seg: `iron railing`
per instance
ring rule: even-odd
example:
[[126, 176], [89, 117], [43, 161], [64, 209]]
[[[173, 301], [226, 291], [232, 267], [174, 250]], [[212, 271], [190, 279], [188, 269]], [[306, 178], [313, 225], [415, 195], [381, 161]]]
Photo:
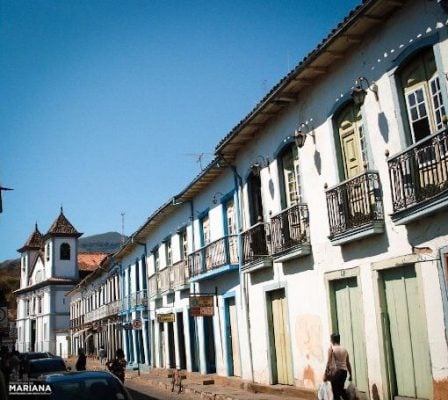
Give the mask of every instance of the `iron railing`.
[[309, 243], [309, 219], [308, 208], [306, 204], [298, 204], [290, 207], [278, 214], [272, 217], [270, 226], [271, 238], [272, 254], [280, 254], [292, 249], [305, 243]]
[[188, 265], [187, 260], [181, 260], [173, 265], [173, 287], [175, 288], [186, 285], [188, 282]]
[[224, 237], [213, 242], [196, 251], [188, 256], [189, 271], [190, 277], [196, 276], [207, 272], [225, 265], [238, 265], [237, 236], [233, 235]]
[[150, 277], [149, 277], [148, 282], [149, 294], [148, 292], [149, 297], [152, 297], [158, 294], [158, 274], [157, 272]]
[[161, 293], [171, 290], [173, 287], [173, 285], [172, 266], [170, 265], [159, 271], [158, 278], [158, 292]]
[[260, 260], [269, 256], [269, 249], [268, 242], [267, 238], [269, 233], [269, 225], [265, 223], [260, 222], [250, 228], [242, 233], [243, 249], [243, 264], [245, 265]]
[[367, 171], [355, 177], [345, 181], [333, 188], [327, 190], [326, 194], [330, 231], [330, 239], [337, 234], [343, 233], [356, 228], [379, 221], [384, 221], [384, 215], [383, 204], [380, 181], [378, 173], [374, 171]]
[[446, 129], [417, 143], [409, 148], [405, 151], [391, 158], [388, 162], [393, 206], [393, 211], [398, 212], [423, 202], [431, 199], [444, 192], [448, 189], [448, 132]]

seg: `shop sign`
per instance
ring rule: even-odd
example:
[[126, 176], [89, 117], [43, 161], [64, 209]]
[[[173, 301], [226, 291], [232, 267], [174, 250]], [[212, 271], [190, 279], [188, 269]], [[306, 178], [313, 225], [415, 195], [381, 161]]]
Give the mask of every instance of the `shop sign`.
[[170, 323], [175, 322], [175, 314], [173, 313], [167, 313], [165, 314], [158, 314], [157, 317], [157, 321], [160, 323]]
[[197, 295], [195, 296], [190, 296], [190, 315], [195, 317], [208, 316], [214, 316], [214, 295]]

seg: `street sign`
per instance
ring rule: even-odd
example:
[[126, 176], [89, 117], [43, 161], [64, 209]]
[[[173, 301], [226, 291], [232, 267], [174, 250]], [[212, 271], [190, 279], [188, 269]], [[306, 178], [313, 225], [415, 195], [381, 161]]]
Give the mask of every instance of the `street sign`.
[[137, 330], [141, 330], [142, 328], [142, 323], [141, 319], [134, 319], [132, 323], [133, 329]]
[[175, 314], [173, 313], [167, 313], [165, 314], [158, 314], [157, 316], [157, 320], [159, 323], [163, 323], [167, 322], [168, 323], [175, 322]]
[[214, 295], [191, 295], [190, 298], [190, 315], [195, 317], [206, 316], [214, 316]]

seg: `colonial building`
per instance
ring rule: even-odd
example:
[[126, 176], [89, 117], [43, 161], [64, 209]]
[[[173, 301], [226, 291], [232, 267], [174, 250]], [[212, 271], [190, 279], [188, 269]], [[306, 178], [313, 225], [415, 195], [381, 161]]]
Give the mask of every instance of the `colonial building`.
[[121, 321], [118, 321], [118, 312], [120, 303], [119, 296], [120, 291], [118, 269], [112, 262], [112, 258], [104, 253], [87, 253], [79, 255], [79, 263], [92, 271], [71, 290], [66, 295], [70, 302], [70, 335], [73, 348], [72, 352], [76, 355], [79, 348], [84, 348], [87, 354], [98, 356], [98, 350], [102, 346], [106, 349], [108, 358], [113, 358], [116, 349], [122, 347]]
[[56, 354], [67, 354], [69, 345], [66, 332], [63, 341], [59, 340], [60, 345], [56, 347], [57, 333], [69, 327], [69, 302], [65, 295], [79, 280], [79, 275], [77, 259], [78, 245], [78, 239], [82, 234], [77, 231], [64, 215], [62, 209], [59, 216], [55, 220], [46, 234], [42, 235], [38, 229], [37, 223], [34, 231], [24, 245], [18, 250], [21, 254], [21, 271], [20, 288], [15, 292], [17, 300], [17, 350], [22, 352], [27, 351], [47, 351]]
[[119, 313], [123, 326], [123, 344], [129, 361], [164, 368], [180, 367], [191, 371], [241, 377], [258, 383], [292, 385], [314, 390], [321, 381], [331, 332], [338, 331], [352, 361], [354, 381], [362, 398], [377, 399], [409, 398], [442, 400], [448, 397], [448, 267], [448, 165], [447, 161], [448, 49], [446, 1], [402, 0], [365, 0], [259, 102], [217, 145], [213, 162], [181, 192], [150, 216], [113, 257], [120, 272], [121, 306]]

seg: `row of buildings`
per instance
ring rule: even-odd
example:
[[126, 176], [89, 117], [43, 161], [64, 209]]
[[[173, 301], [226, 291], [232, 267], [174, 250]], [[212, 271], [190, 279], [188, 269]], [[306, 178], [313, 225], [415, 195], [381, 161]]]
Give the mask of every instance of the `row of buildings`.
[[[54, 303], [69, 306], [71, 352], [82, 346], [94, 353], [103, 344], [111, 355], [116, 347], [123, 347], [131, 367], [178, 368], [241, 378], [264, 384], [281, 384], [315, 388], [321, 383], [330, 333], [337, 331], [350, 355], [355, 385], [369, 399], [397, 398], [448, 399], [448, 223], [448, 144], [446, 108], [448, 104], [448, 15], [445, 1], [413, 0], [365, 0], [259, 102], [216, 146], [214, 159], [189, 185], [154, 212], [116, 253], [106, 256], [94, 272], [72, 285], [66, 295], [55, 293]], [[63, 259], [65, 242], [76, 252], [77, 232], [67, 232], [63, 238], [51, 236], [51, 231], [46, 236], [51, 257]], [[23, 303], [18, 318], [19, 346], [30, 330]], [[75, 278], [76, 264], [63, 261], [65, 273], [58, 279]], [[57, 317], [46, 329], [58, 328]], [[30, 278], [24, 260], [23, 273]], [[32, 245], [21, 249], [26, 255]]]

